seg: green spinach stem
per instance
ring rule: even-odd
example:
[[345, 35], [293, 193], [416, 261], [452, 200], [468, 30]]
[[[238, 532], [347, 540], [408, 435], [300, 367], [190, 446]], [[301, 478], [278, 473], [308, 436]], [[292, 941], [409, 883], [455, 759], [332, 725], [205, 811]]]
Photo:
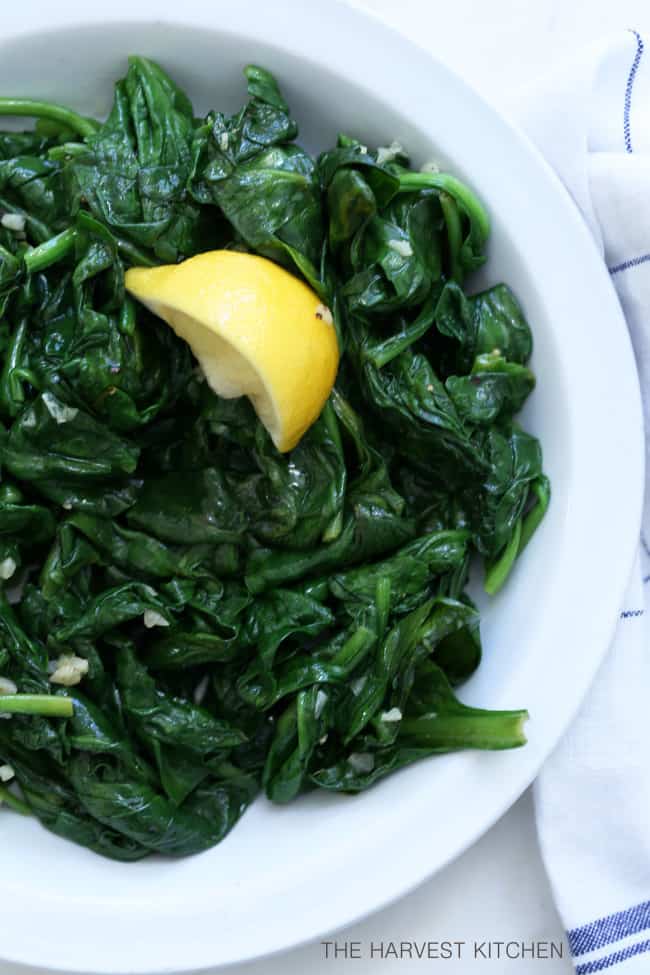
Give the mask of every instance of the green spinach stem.
[[550, 483], [547, 477], [543, 476], [531, 484], [531, 489], [537, 499], [535, 504], [525, 517], [523, 522], [519, 546], [518, 555], [522, 553], [543, 519], [550, 502]]
[[435, 305], [429, 302], [425, 305], [420, 313], [413, 322], [383, 341], [369, 345], [362, 353], [377, 369], [381, 369], [399, 355], [407, 348], [424, 336], [430, 330]]
[[31, 811], [28, 805], [20, 799], [4, 786], [0, 785], [0, 804], [5, 803], [9, 808], [22, 815], [29, 816], [31, 815]]
[[427, 189], [436, 189], [447, 193], [462, 205], [470, 218], [475, 220], [483, 238], [487, 239], [490, 232], [490, 224], [488, 214], [480, 201], [470, 189], [461, 181], [448, 173], [438, 172], [408, 172], [399, 175], [399, 191], [404, 192]]
[[462, 231], [460, 215], [453, 197], [446, 192], [440, 192], [440, 203], [446, 225], [449, 251], [450, 273], [452, 279], [461, 284], [464, 276], [462, 265], [459, 258], [462, 245]]
[[73, 700], [67, 697], [42, 694], [10, 694], [8, 695], [0, 695], [0, 714], [12, 714], [39, 715], [45, 717], [72, 717], [74, 710]]
[[125, 257], [130, 264], [136, 266], [155, 267], [160, 263], [156, 261], [130, 241], [120, 237], [113, 235], [118, 249], [121, 255]]
[[485, 579], [484, 587], [486, 592], [490, 595], [494, 595], [500, 590], [512, 568], [519, 552], [522, 527], [521, 518], [517, 522], [511, 537], [502, 554], [488, 569]]
[[64, 258], [71, 252], [75, 245], [77, 237], [77, 231], [73, 228], [69, 228], [36, 247], [25, 253], [24, 258], [25, 266], [30, 273], [36, 273], [58, 262]]
[[55, 146], [49, 149], [47, 155], [50, 160], [65, 160], [84, 155], [89, 152], [86, 143], [71, 142], [67, 142], [60, 145]]
[[348, 676], [361, 661], [376, 639], [375, 634], [365, 626], [360, 626], [343, 645], [333, 659], [331, 668], [332, 674], [342, 677]]
[[0, 116], [13, 116], [43, 118], [52, 120], [76, 132], [85, 138], [94, 134], [96, 130], [96, 123], [63, 106], [45, 101], [20, 98], [0, 98]]
[[534, 505], [524, 517], [519, 519], [509, 543], [498, 560], [489, 567], [486, 575], [484, 588], [488, 594], [493, 595], [502, 587], [515, 562], [516, 558], [522, 553], [542, 521], [550, 503], [550, 482], [546, 476], [542, 476], [532, 483], [531, 492], [537, 497]]
[[474, 710], [473, 713], [459, 714], [426, 714], [416, 718], [404, 718], [400, 725], [400, 738], [412, 739], [417, 746], [443, 750], [448, 749], [473, 748], [501, 750], [521, 746], [527, 742], [523, 727], [528, 717], [528, 711], [484, 711]]

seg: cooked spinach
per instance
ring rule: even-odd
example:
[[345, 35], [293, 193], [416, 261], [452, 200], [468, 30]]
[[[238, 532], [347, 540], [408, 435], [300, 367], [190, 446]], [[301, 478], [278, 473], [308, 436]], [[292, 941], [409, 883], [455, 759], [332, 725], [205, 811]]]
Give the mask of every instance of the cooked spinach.
[[[113, 109], [101, 123], [49, 102], [0, 97], [0, 114], [36, 118], [34, 132], [0, 132], [0, 763], [13, 782], [0, 786], [0, 802], [38, 817], [49, 830], [112, 858], [130, 861], [154, 852], [185, 856], [220, 842], [260, 790], [279, 803], [315, 788], [357, 793], [392, 771], [429, 755], [465, 748], [501, 749], [523, 745], [523, 711], [487, 711], [464, 706], [451, 689], [472, 675], [482, 659], [478, 612], [465, 592], [472, 561], [483, 561], [488, 592], [500, 589], [546, 511], [550, 495], [539, 443], [515, 419], [534, 386], [531, 333], [516, 298], [504, 283], [471, 295], [465, 277], [484, 262], [489, 217], [471, 190], [451, 174], [412, 169], [404, 151], [371, 150], [346, 134], [316, 159], [296, 143], [298, 128], [274, 78], [259, 66], [246, 68], [249, 100], [235, 116], [216, 111], [197, 119], [189, 99], [158, 65], [136, 56], [116, 86]], [[222, 247], [260, 253], [306, 279], [333, 311], [342, 354], [337, 383], [321, 416], [290, 454], [278, 453], [247, 400], [219, 400], [202, 381], [187, 345], [124, 292], [124, 269], [134, 265], [156, 266]]]

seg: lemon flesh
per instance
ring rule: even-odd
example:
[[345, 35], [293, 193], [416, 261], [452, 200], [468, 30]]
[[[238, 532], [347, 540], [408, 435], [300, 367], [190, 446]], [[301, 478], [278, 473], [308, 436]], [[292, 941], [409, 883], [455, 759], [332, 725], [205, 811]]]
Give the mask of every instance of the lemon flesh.
[[189, 344], [212, 389], [223, 398], [248, 397], [279, 451], [290, 451], [319, 416], [335, 381], [340, 353], [330, 312], [313, 290], [275, 263], [259, 256], [231, 251], [211, 251], [191, 258], [179, 264], [127, 270], [125, 281], [127, 290], [164, 321]]

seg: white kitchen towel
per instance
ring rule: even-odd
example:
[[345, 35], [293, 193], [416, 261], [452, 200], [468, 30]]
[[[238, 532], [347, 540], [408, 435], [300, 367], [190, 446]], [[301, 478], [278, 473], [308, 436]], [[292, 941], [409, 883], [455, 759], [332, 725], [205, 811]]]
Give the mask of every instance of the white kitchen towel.
[[[541, 772], [535, 786], [536, 815], [541, 849], [558, 907], [566, 927], [577, 975], [621, 969], [621, 975], [650, 973], [650, 738], [647, 720], [650, 709], [650, 495], [646, 479], [646, 502], [638, 556], [612, 645], [575, 722]], [[621, 301], [636, 355], [644, 400], [647, 463], [650, 474], [650, 162], [650, 32], [639, 27], [608, 39], [587, 57], [577, 59], [551, 83], [519, 105], [519, 119], [568, 187], [596, 238]], [[601, 394], [615, 397], [617, 377], [612, 375], [612, 386]]]

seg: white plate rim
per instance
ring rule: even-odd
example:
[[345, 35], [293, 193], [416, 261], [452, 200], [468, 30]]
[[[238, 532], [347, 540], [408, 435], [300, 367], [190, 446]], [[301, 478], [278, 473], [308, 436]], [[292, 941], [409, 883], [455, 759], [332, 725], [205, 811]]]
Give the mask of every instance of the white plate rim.
[[[7, 903], [5, 919], [11, 922], [0, 941], [0, 954], [9, 961], [96, 972], [180, 971], [250, 960], [309, 941], [362, 918], [408, 892], [458, 855], [502, 815], [532, 780], [580, 705], [612, 636], [638, 541], [644, 465], [640, 398], [633, 355], [621, 309], [601, 258], [576, 208], [552, 170], [528, 140], [447, 67], [364, 11], [318, 0], [299, 10], [288, 0], [274, 3], [273, 18], [252, 0], [241, 0], [234, 8], [221, 1], [185, 0], [182, 17], [161, 18], [160, 5], [151, 0], [112, 0], [110, 12], [94, 7], [85, 10], [76, 0], [59, 0], [55, 10], [38, 0], [25, 11], [6, 11], [3, 39], [32, 30], [38, 13], [39, 30], [81, 23], [145, 18], [219, 27], [220, 11], [228, 10], [228, 30], [252, 33], [280, 46], [291, 44], [291, 37], [306, 38], [318, 28], [318, 43], [330, 51], [331, 66], [344, 72], [345, 45], [341, 40], [342, 29], [365, 31], [364, 43], [380, 45], [392, 64], [406, 63], [445, 78], [481, 115], [489, 115], [511, 147], [525, 159], [541, 185], [545, 184], [564, 220], [567, 233], [584, 258], [591, 275], [592, 303], [600, 302], [600, 317], [610, 319], [607, 367], [627, 377], [616, 409], [627, 421], [608, 455], [609, 465], [628, 474], [621, 488], [627, 492], [603, 537], [611, 573], [608, 586], [594, 603], [586, 637], [595, 641], [591, 657], [569, 666], [572, 687], [555, 702], [556, 711], [543, 740], [523, 751], [508, 785], [483, 798], [486, 805], [458, 829], [450, 828], [444, 854], [436, 846], [414, 858], [407, 856], [394, 857], [386, 874], [360, 886], [353, 876], [345, 878], [345, 888], [302, 914], [299, 929], [291, 920], [276, 916], [273, 925], [258, 930], [252, 943], [242, 950], [221, 952], [209, 935], [188, 946], [187, 937], [195, 932], [197, 919], [180, 915], [174, 938], [164, 938], [157, 959], [139, 953], [129, 962], [111, 947], [106, 936], [102, 940], [103, 958], [90, 954], [93, 933], [90, 929], [80, 942], [79, 950], [53, 951], [45, 938], [33, 938], [28, 917], [19, 921], [25, 904]], [[307, 55], [317, 56], [315, 40], [303, 48]], [[162, 922], [165, 915], [152, 909], [152, 916]], [[582, 580], [581, 598], [586, 595], [586, 580]], [[338, 48], [329, 45], [339, 34]], [[580, 512], [571, 512], [579, 523]]]

